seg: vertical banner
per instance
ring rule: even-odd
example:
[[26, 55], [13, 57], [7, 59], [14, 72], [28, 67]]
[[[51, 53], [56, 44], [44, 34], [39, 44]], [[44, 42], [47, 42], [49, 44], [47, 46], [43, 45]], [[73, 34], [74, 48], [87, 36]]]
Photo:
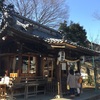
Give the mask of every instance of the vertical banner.
[[66, 63], [62, 63], [62, 70], [66, 70]]

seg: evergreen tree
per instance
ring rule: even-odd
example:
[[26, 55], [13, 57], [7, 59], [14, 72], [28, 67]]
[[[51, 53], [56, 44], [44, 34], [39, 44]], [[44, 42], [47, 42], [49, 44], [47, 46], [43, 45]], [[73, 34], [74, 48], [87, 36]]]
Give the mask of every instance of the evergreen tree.
[[86, 29], [83, 29], [82, 25], [81, 27], [79, 23], [75, 23], [71, 22], [70, 23], [68, 26], [66, 21], [63, 22], [65, 23], [61, 23], [59, 29], [61, 32], [62, 30], [62, 35], [65, 35], [65, 39], [69, 40], [70, 41], [75, 42], [79, 45], [87, 47], [88, 46], [87, 43], [87, 38], [86, 34], [87, 34], [85, 30]]

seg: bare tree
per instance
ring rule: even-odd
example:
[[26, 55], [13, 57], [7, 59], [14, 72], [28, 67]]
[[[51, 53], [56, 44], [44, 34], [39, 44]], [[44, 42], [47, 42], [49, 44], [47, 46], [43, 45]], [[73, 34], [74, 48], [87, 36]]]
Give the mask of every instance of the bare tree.
[[54, 27], [59, 25], [59, 23], [61, 23], [63, 21], [68, 19], [68, 7], [66, 2], [65, 4], [66, 0], [6, 0], [6, 3], [9, 4], [13, 4], [15, 8], [15, 11], [19, 13], [21, 15], [27, 18], [31, 19], [40, 23], [46, 25], [50, 27]]
[[[93, 43], [100, 44], [99, 40], [100, 36], [98, 32], [97, 36], [94, 38], [91, 35], [90, 38]], [[96, 20], [100, 21], [100, 13], [98, 11], [95, 11], [93, 14], [93, 15], [92, 15], [94, 19], [96, 19]], [[99, 31], [98, 31], [99, 32]]]
[[96, 12], [94, 12], [93, 15], [94, 18], [98, 20], [100, 20], [100, 13]]

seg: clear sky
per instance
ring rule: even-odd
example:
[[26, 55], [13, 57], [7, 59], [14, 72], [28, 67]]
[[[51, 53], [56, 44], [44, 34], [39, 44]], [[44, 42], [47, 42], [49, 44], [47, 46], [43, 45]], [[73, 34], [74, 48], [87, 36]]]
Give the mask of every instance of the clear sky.
[[78, 23], [85, 29], [87, 33], [87, 37], [89, 40], [94, 42], [100, 44], [100, 34], [99, 36], [100, 32], [100, 21], [96, 19], [93, 17], [95, 11], [96, 12], [100, 14], [100, 0], [67, 0], [67, 3], [69, 7], [69, 20], [73, 21], [74, 23]]

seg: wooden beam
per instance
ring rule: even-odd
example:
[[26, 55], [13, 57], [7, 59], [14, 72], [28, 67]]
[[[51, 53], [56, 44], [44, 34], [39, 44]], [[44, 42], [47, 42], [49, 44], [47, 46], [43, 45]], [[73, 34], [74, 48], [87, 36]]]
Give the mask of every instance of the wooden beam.
[[17, 54], [14, 53], [4, 53], [0, 54], [0, 56], [12, 56]]
[[65, 45], [71, 48], [78, 48], [76, 46], [69, 44], [67, 44]]
[[63, 46], [51, 45], [52, 48], [65, 48], [65, 46]]

